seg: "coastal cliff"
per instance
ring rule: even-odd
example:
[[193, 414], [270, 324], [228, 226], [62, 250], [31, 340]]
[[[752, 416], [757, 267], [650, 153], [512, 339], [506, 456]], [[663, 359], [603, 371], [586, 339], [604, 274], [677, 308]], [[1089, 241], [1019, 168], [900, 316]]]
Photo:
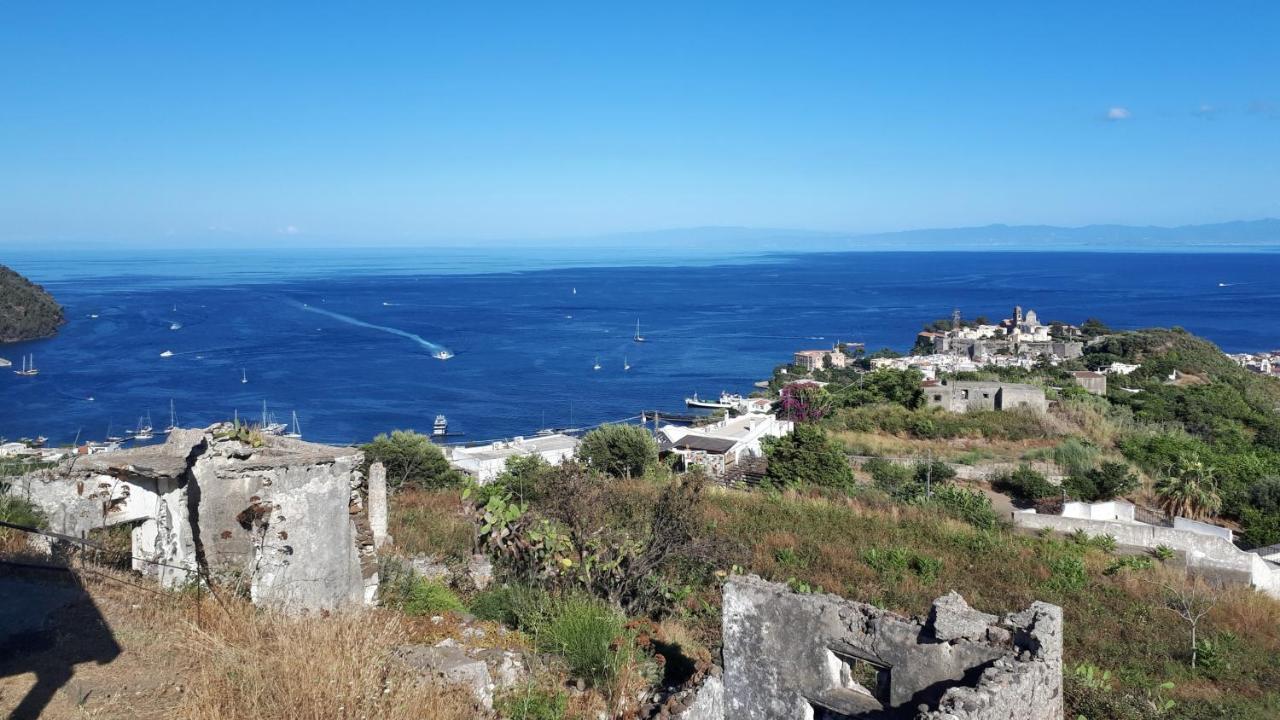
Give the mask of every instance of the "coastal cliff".
[[46, 290], [6, 266], [0, 265], [0, 343], [18, 342], [52, 336], [65, 321], [63, 309]]

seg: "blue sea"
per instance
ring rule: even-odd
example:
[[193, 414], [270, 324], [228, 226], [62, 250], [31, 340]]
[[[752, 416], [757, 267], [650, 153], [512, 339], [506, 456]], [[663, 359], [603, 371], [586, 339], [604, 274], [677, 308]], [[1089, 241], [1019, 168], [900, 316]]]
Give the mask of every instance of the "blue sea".
[[[1180, 325], [1234, 352], [1280, 347], [1280, 254], [1187, 254], [932, 252], [764, 253], [525, 250], [369, 250], [0, 252], [0, 261], [44, 285], [66, 308], [68, 323], [55, 338], [0, 347], [0, 355], [18, 365], [21, 355], [33, 353], [41, 374], [30, 378], [0, 371], [0, 437], [47, 435], [56, 444], [120, 434], [148, 412], [157, 428], [167, 425], [171, 400], [181, 426], [260, 415], [264, 404], [283, 423], [296, 411], [307, 440], [351, 444], [396, 427], [429, 431], [436, 414], [447, 415], [454, 440], [478, 441], [533, 433], [541, 427], [576, 427], [635, 417], [643, 410], [683, 411], [684, 396], [748, 391], [795, 351], [851, 341], [906, 350], [922, 324], [960, 309], [965, 316], [1007, 317], [1016, 303], [1037, 311], [1042, 321], [1079, 322], [1093, 315], [1118, 328]], [[647, 343], [632, 341], [637, 320]], [[454, 355], [446, 361], [432, 357], [442, 349]]]

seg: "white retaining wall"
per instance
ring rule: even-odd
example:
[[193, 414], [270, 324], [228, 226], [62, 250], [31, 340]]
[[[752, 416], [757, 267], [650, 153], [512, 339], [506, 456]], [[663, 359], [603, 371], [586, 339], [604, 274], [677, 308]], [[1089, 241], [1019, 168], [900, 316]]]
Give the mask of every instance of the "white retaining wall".
[[1234, 542], [1234, 536], [1230, 529], [1219, 526], [1187, 519], [1188, 518], [1176, 517], [1173, 522], [1173, 528], [1222, 538], [1229, 542]]
[[1280, 572], [1256, 554], [1243, 551], [1222, 537], [1189, 530], [1149, 525], [1143, 523], [1097, 520], [1038, 514], [1034, 512], [1016, 511], [1011, 514], [1015, 526], [1033, 529], [1044, 529], [1065, 533], [1083, 530], [1092, 536], [1112, 535], [1120, 545], [1151, 549], [1164, 545], [1184, 553], [1188, 567], [1209, 572], [1219, 578], [1248, 584], [1274, 597], [1280, 598]]

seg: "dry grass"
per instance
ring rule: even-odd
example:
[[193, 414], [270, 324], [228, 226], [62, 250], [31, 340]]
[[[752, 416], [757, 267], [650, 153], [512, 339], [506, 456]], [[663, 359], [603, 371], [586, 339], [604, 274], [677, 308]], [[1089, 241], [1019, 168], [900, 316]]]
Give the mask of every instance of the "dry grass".
[[[120, 570], [101, 569], [83, 575], [78, 584], [85, 592], [78, 602], [53, 616], [52, 643], [33, 650], [22, 663], [33, 670], [74, 665], [74, 683], [91, 691], [87, 704], [76, 708], [63, 693], [56, 693], [41, 718], [163, 718], [167, 720], [364, 718], [459, 720], [480, 717], [465, 690], [442, 688], [420, 679], [390, 659], [392, 648], [417, 639], [397, 615], [379, 610], [323, 616], [288, 617], [255, 609], [245, 601], [225, 596], [218, 600], [205, 593], [198, 608], [194, 594], [157, 591], [151, 582]], [[0, 718], [33, 686], [35, 675], [29, 673], [0, 678]], [[106, 663], [87, 662], [89, 645], [113, 642], [120, 650]], [[25, 575], [41, 581], [65, 583], [75, 580], [68, 574], [33, 570]], [[3, 557], [26, 561], [30, 555]]]
[[928, 455], [942, 460], [960, 461], [969, 456], [980, 455], [982, 461], [999, 462], [1016, 462], [1028, 451], [1053, 446], [1056, 441], [1048, 439], [1036, 439], [1019, 441], [1001, 440], [986, 440], [978, 438], [924, 439], [892, 435], [878, 432], [835, 431], [831, 433], [848, 452], [859, 455], [869, 455], [881, 457], [924, 457]]
[[390, 503], [389, 531], [397, 548], [407, 553], [432, 555], [444, 560], [459, 560], [471, 555], [473, 544], [474, 526], [465, 514], [459, 492], [455, 490], [404, 490], [395, 494]]
[[177, 720], [209, 720], [244, 717], [316, 719], [327, 718], [365, 718], [453, 720], [478, 716], [464, 690], [442, 688], [418, 677], [389, 658], [390, 650], [410, 639], [398, 616], [387, 612], [338, 613], [325, 617], [290, 618], [239, 604], [224, 612], [213, 612], [202, 630], [187, 624], [181, 646], [197, 661], [198, 669], [173, 717]]

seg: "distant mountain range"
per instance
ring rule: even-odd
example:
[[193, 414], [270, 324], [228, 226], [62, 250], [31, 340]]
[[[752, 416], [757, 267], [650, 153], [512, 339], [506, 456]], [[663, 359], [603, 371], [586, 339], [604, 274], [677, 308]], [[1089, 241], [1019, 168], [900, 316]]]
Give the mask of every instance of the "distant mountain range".
[[1077, 227], [997, 224], [977, 227], [924, 229], [868, 234], [856, 234], [795, 230], [728, 227], [706, 227], [619, 234], [581, 240], [581, 244], [632, 242], [678, 245], [691, 244], [777, 251], [935, 250], [972, 251], [1037, 251], [1178, 252], [1201, 251], [1226, 252], [1257, 252], [1280, 251], [1280, 219], [1269, 219], [1171, 227], [1112, 225], [1092, 225]]

